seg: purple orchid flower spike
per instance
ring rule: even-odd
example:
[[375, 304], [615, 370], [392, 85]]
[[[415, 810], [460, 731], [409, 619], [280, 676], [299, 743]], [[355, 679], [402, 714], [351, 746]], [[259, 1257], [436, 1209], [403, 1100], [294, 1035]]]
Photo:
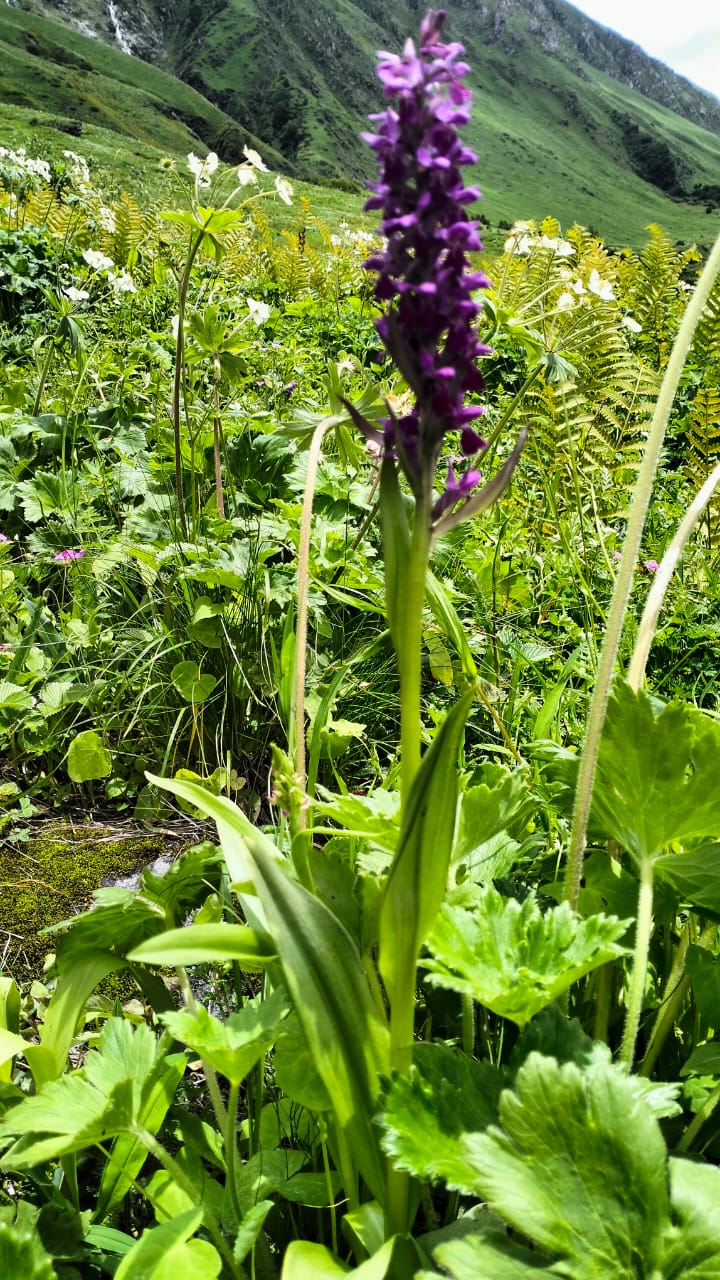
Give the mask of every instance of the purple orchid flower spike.
[[[481, 197], [477, 188], [464, 186], [460, 169], [478, 159], [461, 141], [457, 128], [468, 122], [471, 92], [462, 81], [469, 69], [460, 59], [462, 45], [441, 43], [445, 12], [431, 10], [421, 22], [419, 53], [410, 39], [401, 55], [379, 52], [378, 73], [385, 97], [393, 101], [381, 115], [371, 116], [377, 131], [362, 135], [378, 158], [379, 176], [365, 209], [381, 211], [385, 248], [368, 259], [365, 268], [377, 272], [376, 300], [391, 305], [375, 325], [384, 344], [417, 400], [410, 413], [399, 419], [392, 415], [383, 422], [386, 454], [397, 459], [418, 502], [435, 520], [445, 516], [460, 502], [467, 503], [483, 475], [473, 464], [458, 479], [451, 467], [445, 491], [437, 501], [432, 497], [435, 474], [446, 436], [459, 431], [462, 454], [473, 459], [487, 444], [471, 425], [484, 412], [482, 405], [464, 403], [467, 396], [481, 392], [485, 386], [477, 361], [491, 352], [479, 339], [474, 324], [483, 307], [472, 295], [491, 284], [482, 271], [472, 271], [467, 254], [482, 250], [476, 223], [470, 220], [466, 207]], [[358, 422], [367, 435], [370, 424]]]

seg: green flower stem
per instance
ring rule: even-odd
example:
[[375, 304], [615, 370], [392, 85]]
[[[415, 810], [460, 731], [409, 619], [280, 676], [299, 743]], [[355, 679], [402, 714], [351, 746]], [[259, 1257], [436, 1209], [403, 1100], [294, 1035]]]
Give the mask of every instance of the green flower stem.
[[402, 616], [399, 621], [400, 633], [396, 642], [400, 684], [401, 735], [401, 804], [404, 809], [421, 760], [421, 686], [422, 620], [431, 542], [429, 503], [417, 501], [411, 538], [409, 559], [402, 597]]
[[39, 414], [44, 390], [55, 351], [55, 338], [54, 336], [49, 340], [41, 371], [32, 410], [32, 416], [36, 416]]
[[647, 599], [628, 670], [627, 681], [635, 691], [639, 690], [644, 678], [647, 660], [665, 595], [680, 557], [702, 513], [712, 497], [720, 480], [720, 464], [713, 469], [688, 509], [663, 557], [662, 561], [655, 575]]
[[238, 1196], [236, 1178], [236, 1164], [237, 1152], [236, 1129], [237, 1113], [239, 1094], [239, 1084], [230, 1084], [227, 1108], [227, 1123], [224, 1135], [224, 1139], [226, 1170], [226, 1184], [229, 1188], [230, 1199], [238, 1224], [242, 1222], [244, 1215]]
[[[646, 1052], [638, 1071], [641, 1076], [649, 1077], [669, 1033], [674, 1025], [677, 1014], [690, 988], [690, 980], [685, 974], [685, 964], [690, 938], [690, 924], [689, 920], [684, 929], [677, 947], [672, 968], [667, 980], [662, 1002], [655, 1021]], [[705, 949], [712, 945], [718, 926], [712, 921], [704, 929], [697, 940], [697, 944]]]
[[653, 924], [653, 890], [654, 866], [651, 859], [644, 859], [641, 869], [636, 925], [636, 935], [623, 1038], [620, 1053], [620, 1060], [628, 1071], [632, 1070], [644, 996], [649, 947]]
[[601, 966], [597, 973], [595, 996], [595, 1020], [593, 1034], [593, 1040], [607, 1042], [612, 989], [614, 973], [614, 963], [609, 963]]
[[599, 746], [611, 683], [623, 628], [647, 511], [667, 425], [679, 381], [694, 333], [720, 269], [720, 236], [718, 236], [685, 312], [665, 371], [633, 497], [620, 566], [611, 603], [588, 719], [584, 744], [579, 769], [565, 883], [565, 897], [573, 909], [577, 909], [587, 831]]
[[[208, 1063], [201, 1059], [203, 1072], [219, 1129], [223, 1134], [226, 1130], [227, 1124], [227, 1116], [215, 1071]], [[176, 970], [184, 1004], [189, 1013], [195, 1014], [197, 1010], [197, 1005], [184, 967], [177, 965]]]
[[229, 1269], [227, 1274], [236, 1278], [240, 1275], [228, 1244], [223, 1235], [216, 1217], [206, 1203], [200, 1203], [197, 1193], [192, 1181], [177, 1162], [154, 1136], [142, 1126], [137, 1126], [131, 1131], [146, 1149], [165, 1169], [194, 1206], [202, 1210], [204, 1224], [215, 1245]]
[[466, 993], [461, 996], [462, 1006], [462, 1031], [463, 1049], [465, 1053], [472, 1057], [475, 1050], [475, 1010], [473, 998]]
[[308, 463], [303, 502], [298, 555], [297, 602], [297, 618], [294, 673], [294, 690], [290, 748], [296, 771], [304, 791], [306, 784], [305, 714], [305, 690], [307, 655], [307, 632], [310, 542], [313, 498], [323, 438], [331, 423], [329, 418], [319, 423], [313, 434], [308, 455]]
[[528, 376], [499, 420], [493, 427], [492, 431], [488, 438], [486, 450], [483, 455], [484, 466], [492, 456], [491, 452], [503, 432], [505, 427], [524, 398], [527, 392], [540, 375], [544, 368], [543, 364], [537, 364]]
[[638, 1074], [649, 1078], [666, 1039], [675, 1022], [676, 1017], [683, 1002], [690, 988], [690, 980], [685, 974], [675, 984], [667, 995], [656, 1019], [647, 1051], [638, 1070]]
[[694, 1117], [677, 1146], [677, 1152], [687, 1152], [691, 1147], [702, 1126], [712, 1114], [720, 1101], [720, 1084], [718, 1084], [709, 1095], [704, 1104]]
[[181, 389], [184, 360], [184, 321], [191, 270], [204, 236], [204, 231], [200, 231], [190, 243], [183, 273], [178, 286], [178, 324], [171, 413], [174, 437], [175, 473], [179, 525], [183, 538], [187, 539], [188, 532], [183, 493], [181, 440]]
[[[430, 522], [430, 496], [425, 501], [416, 501], [406, 574], [402, 588], [402, 608], [397, 617], [395, 641], [400, 679], [401, 737], [401, 815], [404, 810], [421, 761], [421, 688], [422, 620], [431, 543]], [[416, 977], [416, 958], [394, 990], [390, 1012], [390, 1058], [392, 1069], [404, 1075], [410, 1072], [413, 1053]], [[410, 1229], [410, 1178], [407, 1172], [390, 1167], [387, 1172], [386, 1238]]]

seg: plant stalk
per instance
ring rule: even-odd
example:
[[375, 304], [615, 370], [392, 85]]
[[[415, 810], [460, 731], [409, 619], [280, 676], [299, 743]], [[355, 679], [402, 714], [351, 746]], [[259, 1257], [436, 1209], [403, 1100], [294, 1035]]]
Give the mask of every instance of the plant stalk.
[[606, 631], [589, 711], [584, 744], [579, 767], [565, 881], [565, 897], [573, 909], [577, 909], [587, 831], [599, 746], [616, 658], [618, 652], [650, 497], [668, 422], [678, 384], [695, 331], [720, 268], [720, 236], [718, 236], [685, 312], [663, 378], [631, 506], [622, 557], [608, 616]]
[[720, 463], [711, 473], [697, 494], [680, 524], [657, 570], [646, 601], [627, 675], [627, 682], [637, 692], [643, 681], [650, 648], [663, 602], [676, 566], [685, 547], [698, 521], [720, 481]]
[[421, 680], [422, 658], [422, 620], [431, 542], [429, 512], [419, 500], [415, 510], [411, 539], [409, 560], [403, 594], [403, 611], [400, 640], [397, 653], [400, 683], [401, 739], [401, 811], [405, 807], [421, 758]]
[[636, 935], [623, 1038], [620, 1053], [620, 1061], [628, 1071], [632, 1070], [645, 990], [649, 947], [653, 924], [653, 891], [654, 867], [651, 859], [646, 858], [642, 862], [636, 925]]
[[720, 1101], [720, 1084], [718, 1084], [710, 1094], [701, 1108], [696, 1114], [677, 1145], [677, 1150], [684, 1153], [690, 1149], [695, 1138], [703, 1125], [712, 1114]]
[[[305, 688], [307, 661], [307, 632], [310, 542], [313, 497], [323, 438], [331, 423], [327, 419], [320, 422], [314, 431], [308, 455], [308, 465], [303, 502], [298, 555], [297, 600], [297, 621], [295, 646], [293, 715], [291, 719], [294, 741], [290, 744], [296, 773], [300, 779], [303, 792], [306, 786], [305, 713]], [[299, 819], [300, 825], [304, 825], [304, 813]]]

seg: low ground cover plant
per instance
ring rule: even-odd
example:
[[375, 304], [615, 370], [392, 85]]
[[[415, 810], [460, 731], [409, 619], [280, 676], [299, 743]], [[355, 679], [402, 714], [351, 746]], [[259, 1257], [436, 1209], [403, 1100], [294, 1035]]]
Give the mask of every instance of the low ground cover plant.
[[235, 171], [191, 155], [184, 205], [156, 218], [128, 199], [105, 206], [76, 156], [65, 182], [15, 156], [3, 197], [9, 271], [44, 280], [9, 317], [0, 427], [1, 585], [6, 621], [0, 661], [0, 733], [9, 752], [2, 797], [19, 818], [40, 795], [77, 788], [153, 814], [166, 796], [215, 822], [218, 841], [191, 848], [163, 877], [145, 870], [137, 890], [99, 889], [94, 907], [48, 935], [53, 961], [29, 993], [0, 977], [0, 1260], [8, 1277], [231, 1277], [524, 1277], [716, 1277], [720, 1266], [718, 1141], [717, 956], [720, 734], [711, 643], [717, 628], [716, 519], [720, 246], [703, 265], [653, 227], [643, 250], [612, 252], [584, 228], [518, 223], [495, 258], [484, 254], [462, 170], [476, 159], [461, 140], [471, 106], [460, 45], [445, 42], [443, 11], [425, 16], [417, 43], [378, 57], [384, 104], [367, 137], [379, 166], [367, 213], [380, 215], [382, 241], [348, 225], [331, 234], [301, 203], [294, 229], [274, 242], [255, 188], [293, 199], [253, 151]]

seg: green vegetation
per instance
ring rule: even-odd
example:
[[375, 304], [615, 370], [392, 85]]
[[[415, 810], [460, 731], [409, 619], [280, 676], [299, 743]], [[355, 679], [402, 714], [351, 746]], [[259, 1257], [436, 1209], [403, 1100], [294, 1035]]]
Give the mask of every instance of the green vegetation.
[[[566, 1275], [577, 1280], [717, 1280], [720, 1057], [717, 1046], [720, 799], [719, 669], [720, 239], [707, 255], [650, 221], [646, 236], [613, 247], [580, 220], [547, 216], [491, 229], [471, 265], [453, 166], [437, 165], [446, 219], [434, 240], [414, 212], [373, 272], [362, 266], [377, 239], [350, 192], [311, 189], [266, 167], [268, 153], [244, 144], [232, 167], [190, 145], [182, 161], [157, 137], [137, 143], [113, 176], [112, 129], [86, 125], [79, 141], [44, 122], [23, 138], [28, 107], [16, 106], [0, 159], [0, 863], [4, 957], [0, 981], [0, 1274], [12, 1280], [315, 1280], [319, 1276], [382, 1280]], [[28, 842], [36, 814], [71, 807], [172, 831], [178, 812], [215, 822], [218, 839], [186, 849], [162, 875], [146, 865], [135, 890], [98, 884], [156, 856], [158, 836], [104, 844], [93, 830]], [[666, 109], [650, 104], [633, 116], [628, 91], [611, 82], [615, 128], [664, 186], [712, 185], [705, 134], [681, 121], [682, 149], [665, 136]], [[413, 304], [378, 330], [382, 286], [395, 270]], [[432, 165], [407, 138], [406, 203], [417, 201]], [[617, 230], [624, 218], [621, 195], [597, 213]], [[527, 151], [541, 154], [540, 122], [527, 121]]]
[[[60, 125], [96, 126], [116, 131], [136, 152], [144, 143], [178, 156], [203, 144], [228, 163], [237, 163], [248, 140], [274, 167], [317, 183], [340, 182], [360, 191], [371, 172], [369, 156], [359, 137], [366, 113], [381, 101], [371, 73], [375, 49], [396, 47], [417, 19], [410, 5], [323, 1], [308, 7], [279, 0], [261, 4], [240, 0], [209, 6], [186, 0], [172, 6], [172, 17], [154, 0], [119, 6], [124, 28], [153, 66], [101, 42], [115, 39], [103, 1], [59, 7], [48, 0], [23, 0], [23, 8], [1, 7], [0, 50], [4, 61], [2, 102], [26, 107], [38, 120], [40, 109], [55, 114]], [[474, 113], [467, 137], [479, 156], [478, 179], [485, 196], [483, 212], [492, 224], [552, 215], [568, 226], [574, 221], [595, 229], [608, 245], [641, 247], [648, 223], [660, 223], [673, 239], [710, 246], [710, 213], [717, 208], [717, 177], [720, 160], [720, 107], [716, 101], [562, 3], [552, 15], [529, 0], [509, 8], [494, 1], [481, 7], [459, 4], [452, 15], [457, 37], [465, 43], [473, 71]], [[102, 37], [94, 41], [55, 20], [69, 15]]]

